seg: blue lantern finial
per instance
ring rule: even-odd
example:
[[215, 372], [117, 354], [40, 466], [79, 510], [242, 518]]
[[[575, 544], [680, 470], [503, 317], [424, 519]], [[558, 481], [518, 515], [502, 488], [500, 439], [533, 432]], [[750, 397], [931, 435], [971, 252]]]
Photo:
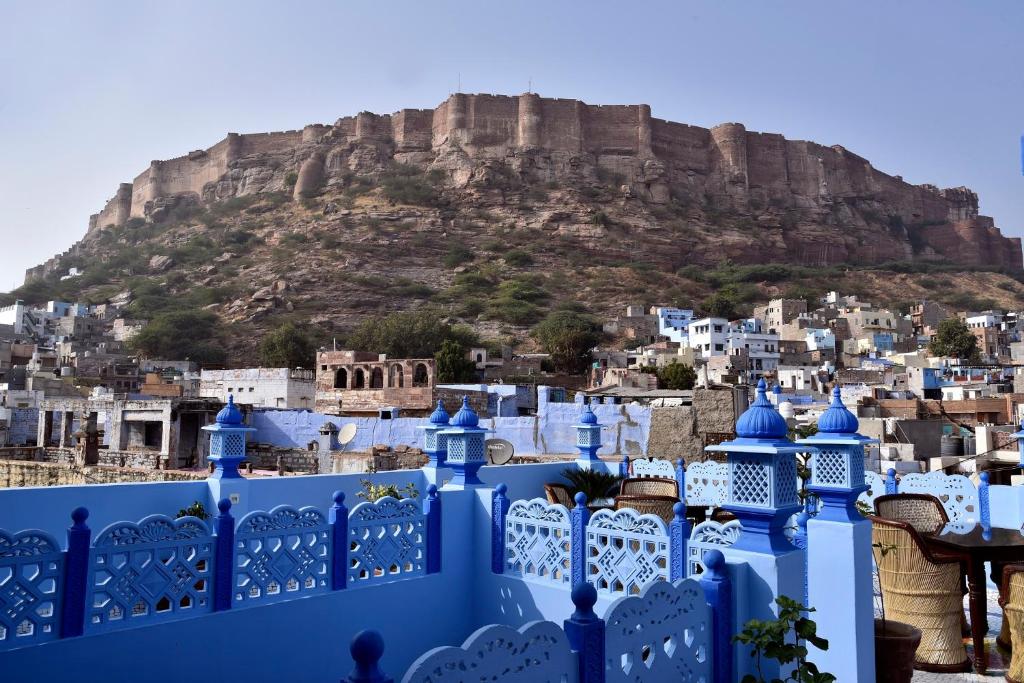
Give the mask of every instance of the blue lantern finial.
[[216, 423], [229, 426], [242, 424], [242, 415], [238, 408], [235, 406], [233, 394], [229, 394], [227, 404], [217, 415], [215, 419]]
[[429, 418], [430, 424], [445, 425], [449, 424], [450, 417], [444, 407], [442, 399], [438, 399], [436, 408]]
[[464, 396], [462, 406], [452, 420], [451, 425], [458, 427], [477, 427], [480, 420], [469, 404], [468, 396]]
[[837, 384], [832, 391], [832, 400], [830, 406], [823, 412], [818, 421], [818, 428], [819, 432], [838, 434], [853, 434], [857, 432], [859, 425], [858, 419], [850, 410], [846, 408], [841, 399], [841, 389]]
[[580, 424], [589, 425], [595, 425], [599, 423], [596, 415], [591, 408], [590, 404], [586, 404], [582, 413], [580, 420]]
[[785, 420], [766, 397], [767, 385], [763, 378], [758, 381], [756, 392], [756, 399], [749, 409], [742, 414], [736, 424], [736, 432], [738, 437], [756, 439], [784, 439], [789, 431]]

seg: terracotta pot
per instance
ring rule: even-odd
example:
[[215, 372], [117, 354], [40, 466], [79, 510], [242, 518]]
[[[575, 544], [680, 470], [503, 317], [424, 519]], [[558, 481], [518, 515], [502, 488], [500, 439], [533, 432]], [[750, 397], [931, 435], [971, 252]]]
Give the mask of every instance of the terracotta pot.
[[887, 620], [883, 623], [881, 619], [875, 619], [875, 663], [876, 683], [910, 683], [913, 676], [915, 654], [922, 635], [920, 630], [908, 624]]

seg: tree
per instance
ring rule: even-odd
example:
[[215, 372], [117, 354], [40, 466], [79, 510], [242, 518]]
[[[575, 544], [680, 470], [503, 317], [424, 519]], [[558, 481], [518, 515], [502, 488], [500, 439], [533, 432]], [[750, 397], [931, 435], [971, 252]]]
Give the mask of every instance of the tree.
[[259, 349], [260, 362], [263, 367], [306, 368], [313, 368], [315, 364], [315, 341], [305, 332], [291, 323], [286, 323], [275, 330], [265, 335], [261, 341]]
[[717, 292], [702, 300], [701, 308], [707, 316], [722, 318], [729, 320], [738, 317], [736, 309], [737, 303], [733, 298], [726, 293], [722, 292]]
[[932, 338], [929, 345], [929, 351], [936, 356], [942, 356], [978, 362], [980, 355], [977, 339], [965, 322], [957, 318], [949, 318], [939, 323], [936, 333]]
[[475, 382], [477, 378], [475, 363], [467, 357], [465, 348], [457, 341], [449, 339], [443, 342], [439, 351], [435, 354], [437, 381], [441, 383]]
[[397, 312], [378, 319], [367, 319], [348, 336], [347, 345], [354, 350], [382, 353], [395, 358], [430, 358], [440, 350], [445, 339], [456, 341], [466, 348], [476, 345], [478, 341], [476, 334], [469, 327], [452, 325], [446, 321], [444, 312], [436, 308], [429, 307], [414, 311]]
[[205, 311], [177, 311], [157, 315], [130, 341], [133, 349], [149, 358], [168, 360], [192, 360], [204, 365], [222, 365], [227, 357], [217, 337], [217, 325], [219, 321], [215, 314]]
[[531, 334], [540, 344], [545, 352], [549, 353], [556, 370], [574, 374], [583, 374], [590, 367], [591, 351], [600, 339], [600, 333], [594, 322], [587, 316], [570, 311], [561, 310], [552, 312], [534, 328]]
[[659, 369], [657, 373], [659, 388], [674, 390], [689, 390], [693, 388], [697, 379], [697, 374], [693, 367], [685, 364], [673, 362]]

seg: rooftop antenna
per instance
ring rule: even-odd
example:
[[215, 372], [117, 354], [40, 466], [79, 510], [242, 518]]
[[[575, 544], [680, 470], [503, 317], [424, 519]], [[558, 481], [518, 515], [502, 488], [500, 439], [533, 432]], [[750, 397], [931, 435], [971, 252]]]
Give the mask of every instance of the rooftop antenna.
[[531, 76], [528, 80], [528, 88], [527, 93], [532, 93], [532, 78]]
[[461, 94], [461, 72], [457, 72], [457, 88], [456, 92]]
[[336, 351], [337, 351], [337, 340], [335, 336], [333, 339], [333, 350]]

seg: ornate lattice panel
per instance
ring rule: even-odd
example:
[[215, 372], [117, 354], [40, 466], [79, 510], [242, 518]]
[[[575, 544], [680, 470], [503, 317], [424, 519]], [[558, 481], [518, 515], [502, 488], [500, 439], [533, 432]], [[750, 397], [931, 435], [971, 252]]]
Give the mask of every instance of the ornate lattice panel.
[[401, 680], [405, 683], [461, 683], [467, 681], [499, 681], [503, 683], [576, 683], [578, 679], [578, 662], [562, 629], [552, 622], [542, 621], [528, 624], [518, 630], [499, 624], [486, 626], [473, 633], [461, 647], [441, 647], [427, 652], [414, 662]]
[[634, 477], [659, 477], [676, 479], [675, 467], [670, 461], [659, 459], [636, 459], [631, 464]]
[[857, 500], [867, 505], [873, 510], [875, 497], [885, 495], [885, 479], [879, 474], [872, 471], [864, 471], [864, 483], [868, 486], [868, 490], [861, 493]]
[[509, 573], [516, 574], [525, 579], [548, 581], [568, 585], [571, 579], [570, 566], [570, 552], [571, 544], [569, 511], [562, 505], [549, 505], [542, 499], [519, 500], [512, 503], [506, 517], [506, 566]]
[[705, 600], [703, 591], [696, 581], [687, 579], [675, 583], [659, 582], [648, 586], [640, 595], [621, 598], [611, 606], [606, 614], [605, 654], [606, 658], [605, 683], [645, 683], [649, 681], [684, 681], [696, 683], [712, 683], [711, 644], [711, 611]]
[[791, 454], [780, 456], [775, 460], [774, 475], [775, 498], [774, 503], [776, 507], [799, 505], [799, 498], [798, 494], [799, 486], [796, 463], [796, 458]]
[[122, 522], [108, 526], [96, 538], [91, 549], [86, 608], [85, 632], [98, 632], [144, 625], [156, 621], [188, 617], [212, 611], [212, 565], [214, 538], [205, 522], [195, 517], [172, 518], [154, 514], [136, 523]]
[[926, 474], [912, 473], [904, 475], [899, 484], [899, 493], [923, 493], [932, 495], [939, 499], [945, 509], [950, 521], [955, 522], [980, 521], [980, 511], [978, 491], [974, 484], [964, 475], [948, 475], [940, 471], [934, 471]]
[[600, 592], [632, 595], [639, 594], [644, 587], [653, 582], [667, 579], [669, 575], [669, 540], [663, 520], [653, 515], [641, 515], [630, 509], [625, 508], [616, 511], [601, 510], [594, 514], [587, 527], [587, 579]]
[[739, 537], [741, 530], [740, 520], [731, 520], [724, 523], [709, 520], [695, 525], [692, 530], [687, 545], [687, 576], [693, 576], [703, 573], [705, 569], [703, 558], [705, 552], [712, 549], [720, 549], [733, 545]]
[[457, 463], [486, 463], [486, 453], [484, 444], [483, 433], [479, 434], [459, 435], [448, 435], [446, 461]]
[[812, 471], [812, 485], [819, 486], [841, 488], [850, 487], [850, 482], [845, 449], [823, 447], [813, 456]]
[[353, 508], [349, 518], [349, 537], [350, 541], [348, 579], [349, 583], [364, 582], [381, 582], [423, 575], [425, 571], [426, 543], [425, 517], [419, 505], [413, 499], [397, 500], [391, 497], [384, 497], [375, 502], [363, 502]]
[[61, 610], [63, 553], [54, 538], [42, 531], [29, 530], [10, 535], [0, 530], [0, 650], [46, 641], [58, 637], [57, 619]]
[[730, 463], [730, 491], [729, 502], [742, 505], [748, 505], [765, 507], [770, 504], [770, 491], [771, 481], [769, 464], [762, 458], [754, 456], [741, 456]]
[[331, 530], [328, 521], [320, 511], [312, 507], [296, 508], [289, 506], [279, 506], [268, 512], [256, 511], [245, 515], [238, 523], [235, 538], [233, 589], [235, 607], [292, 599], [330, 590]]
[[598, 445], [601, 443], [600, 428], [588, 428], [577, 428], [577, 446], [584, 447], [588, 447]]
[[729, 473], [727, 464], [709, 461], [688, 465], [686, 472], [686, 504], [692, 506], [719, 507], [725, 504], [728, 494]]

